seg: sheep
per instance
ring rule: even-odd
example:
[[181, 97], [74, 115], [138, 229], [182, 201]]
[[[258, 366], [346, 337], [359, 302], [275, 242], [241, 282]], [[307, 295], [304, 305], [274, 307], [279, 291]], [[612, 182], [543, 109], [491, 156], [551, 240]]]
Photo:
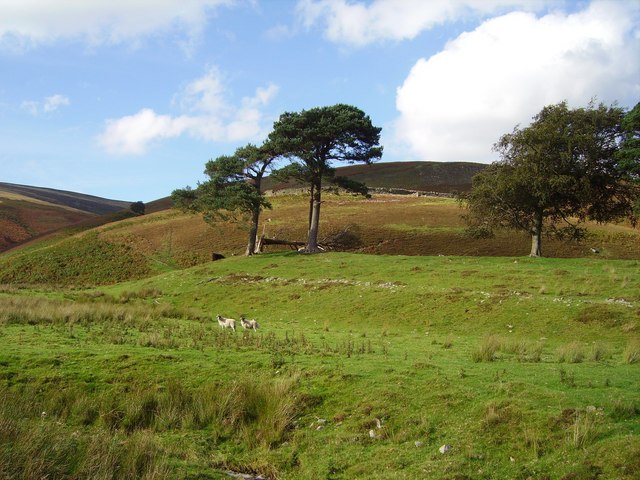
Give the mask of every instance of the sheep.
[[260, 327], [259, 326], [258, 322], [254, 319], [250, 320], [248, 320], [242, 315], [240, 319], [241, 323], [241, 326], [245, 329], [249, 329], [256, 330]]
[[235, 333], [235, 328], [236, 320], [231, 318], [227, 318], [217, 314], [217, 318], [219, 326], [224, 329], [225, 328], [231, 328]]

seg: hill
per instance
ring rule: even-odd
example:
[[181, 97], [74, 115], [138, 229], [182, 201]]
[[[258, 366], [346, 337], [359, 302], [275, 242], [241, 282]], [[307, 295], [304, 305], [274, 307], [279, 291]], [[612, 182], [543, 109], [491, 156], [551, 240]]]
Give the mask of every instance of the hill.
[[[90, 285], [114, 283], [129, 278], [143, 278], [159, 272], [178, 269], [208, 262], [214, 251], [227, 257], [243, 255], [248, 231], [243, 224], [220, 222], [213, 226], [206, 224], [199, 215], [188, 215], [175, 210], [163, 210], [159, 212], [111, 223], [68, 237], [33, 243], [0, 256], [0, 283], [53, 283], [57, 285]], [[333, 244], [334, 250], [382, 255], [469, 256], [523, 256], [529, 254], [530, 238], [525, 234], [504, 231], [489, 239], [475, 239], [467, 236], [460, 216], [463, 212], [453, 199], [436, 197], [376, 194], [370, 200], [349, 195], [325, 194], [320, 227], [320, 242]], [[543, 255], [565, 258], [590, 257], [606, 259], [640, 259], [640, 233], [626, 224], [606, 225], [589, 224], [590, 236], [582, 243], [566, 242], [551, 238], [543, 240]], [[306, 196], [290, 194], [272, 197], [273, 209], [263, 212], [260, 233], [269, 238], [305, 241], [308, 205]], [[278, 251], [278, 247], [268, 246], [267, 252]]]
[[[471, 187], [471, 180], [473, 176], [481, 171], [487, 165], [467, 162], [430, 162], [414, 161], [412, 162], [398, 162], [376, 163], [369, 165], [361, 164], [337, 167], [336, 176], [343, 176], [366, 184], [369, 188], [380, 189], [398, 189], [428, 192], [451, 193], [455, 191], [468, 191]], [[279, 190], [298, 186], [295, 182], [282, 183], [270, 177], [264, 180], [264, 190]]]
[[0, 182], [0, 192], [11, 193], [17, 194], [28, 198], [45, 202], [49, 204], [58, 205], [64, 207], [68, 207], [82, 212], [100, 215], [111, 213], [128, 208], [131, 202], [108, 199], [90, 195], [79, 193], [48, 188], [20, 185]]
[[129, 202], [106, 199], [89, 195], [52, 189], [4, 183], [0, 182], [0, 253], [25, 242], [70, 226], [83, 226], [87, 228], [114, 220], [113, 214], [129, 207]]

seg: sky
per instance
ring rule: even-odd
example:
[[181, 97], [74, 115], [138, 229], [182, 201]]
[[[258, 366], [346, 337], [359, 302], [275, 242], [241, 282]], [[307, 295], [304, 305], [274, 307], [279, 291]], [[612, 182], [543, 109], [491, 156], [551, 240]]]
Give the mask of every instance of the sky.
[[237, 147], [263, 142], [281, 113], [345, 103], [361, 108], [382, 131], [383, 162], [415, 160], [491, 162], [498, 159], [491, 146], [518, 125], [525, 127], [544, 106], [565, 100], [573, 107], [586, 106], [591, 99], [631, 109], [640, 99], [640, 0], [208, 0], [0, 0], [0, 181], [73, 191], [120, 200], [145, 202], [168, 196], [173, 190], [204, 181], [203, 168], [207, 160], [233, 153]]

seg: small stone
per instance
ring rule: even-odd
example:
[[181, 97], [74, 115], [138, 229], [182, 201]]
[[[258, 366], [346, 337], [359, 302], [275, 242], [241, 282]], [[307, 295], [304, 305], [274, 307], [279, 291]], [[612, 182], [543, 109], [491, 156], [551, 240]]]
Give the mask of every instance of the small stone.
[[515, 458], [513, 457], [509, 457], [511, 462], [514, 463], [515, 462]]
[[423, 446], [423, 442], [421, 441], [415, 441], [414, 443], [417, 449], [418, 448], [419, 448]]
[[442, 445], [439, 449], [439, 452], [442, 454], [444, 454], [451, 450], [452, 446], [447, 444], [444, 444], [446, 445]]
[[376, 438], [376, 434], [374, 430], [372, 429], [370, 430], [369, 431], [369, 437], [373, 439], [374, 438]]
[[317, 432], [318, 431], [324, 428], [324, 426], [322, 425], [318, 425], [316, 428]]

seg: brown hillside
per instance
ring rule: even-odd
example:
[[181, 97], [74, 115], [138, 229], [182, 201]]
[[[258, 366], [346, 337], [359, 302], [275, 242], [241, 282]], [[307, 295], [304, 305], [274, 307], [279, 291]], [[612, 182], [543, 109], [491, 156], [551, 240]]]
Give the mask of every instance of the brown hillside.
[[95, 217], [94, 214], [30, 199], [25, 197], [0, 191], [0, 252], [4, 251], [31, 239], [67, 226], [76, 224]]
[[[394, 195], [375, 195], [370, 199], [355, 198], [348, 195], [326, 194], [322, 207], [320, 235], [322, 241], [337, 243], [339, 250], [377, 254], [402, 255], [443, 255], [522, 256], [529, 254], [530, 240], [527, 235], [510, 232], [501, 233], [496, 238], [479, 240], [466, 237], [460, 216], [462, 212], [455, 201], [436, 197], [414, 197]], [[126, 243], [158, 262], [183, 266], [209, 261], [213, 251], [227, 256], [244, 254], [247, 230], [238, 224], [225, 223], [209, 226], [197, 215], [186, 215], [174, 210], [168, 210], [101, 227], [101, 237], [112, 242]], [[640, 259], [640, 233], [626, 224], [601, 226], [590, 224], [590, 238], [581, 244], [545, 239], [543, 243], [543, 254], [550, 257], [591, 257]], [[303, 195], [285, 195], [272, 198], [273, 208], [263, 213], [260, 229], [269, 238], [302, 241], [306, 240], [307, 198]], [[282, 248], [269, 246], [266, 251], [275, 251]], [[590, 248], [596, 248], [599, 252], [595, 255]]]
[[85, 212], [99, 215], [111, 213], [126, 209], [130, 206], [130, 202], [109, 199], [78, 193], [47, 188], [29, 186], [0, 182], [0, 191], [7, 193], [17, 194], [28, 198], [46, 202], [52, 204], [76, 209]]
[[70, 226], [87, 229], [122, 218], [118, 213], [128, 208], [131, 203], [101, 198], [83, 194], [52, 189], [4, 183], [0, 182], [0, 253], [16, 246]]

